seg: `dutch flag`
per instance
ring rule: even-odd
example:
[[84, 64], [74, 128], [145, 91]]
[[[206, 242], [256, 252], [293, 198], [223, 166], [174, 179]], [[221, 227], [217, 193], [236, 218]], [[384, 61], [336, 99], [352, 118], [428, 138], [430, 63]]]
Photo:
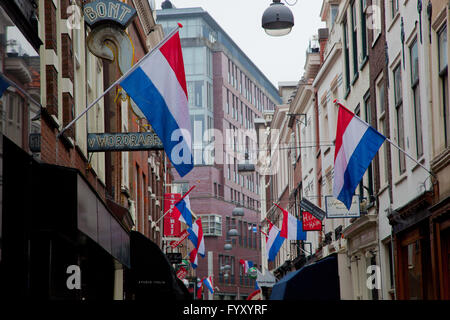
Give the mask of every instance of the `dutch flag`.
[[251, 261], [240, 259], [240, 264], [243, 266], [244, 270], [244, 274], [246, 274], [250, 268], [252, 268], [254, 265], [252, 261]]
[[285, 239], [285, 238], [281, 237], [280, 233], [280, 229], [279, 229], [271, 223], [268, 224], [270, 225], [266, 245], [266, 250], [268, 257], [268, 261], [272, 261], [276, 259], [275, 258], [283, 243]]
[[212, 277], [210, 276], [203, 279], [203, 284], [208, 288], [212, 295], [213, 293], [214, 295], [214, 290]]
[[335, 149], [334, 171], [333, 196], [343, 202], [347, 209], [350, 209], [355, 189], [360, 182], [372, 160], [385, 140], [385, 137], [342, 105], [338, 103], [339, 107], [337, 126]]
[[141, 110], [162, 142], [166, 153], [174, 167], [182, 178], [193, 169], [193, 161], [191, 145], [191, 125], [188, 104], [188, 99], [184, 66], [179, 34], [178, 30], [158, 48], [143, 58], [136, 69], [123, 79], [120, 84]]
[[192, 228], [193, 224], [192, 219], [192, 211], [190, 207], [190, 205], [189, 196], [185, 196], [182, 200], [175, 204], [175, 207], [173, 208], [174, 212], [174, 217], [178, 218], [178, 220], [184, 223], [190, 227], [188, 228]]
[[289, 240], [301, 240], [305, 241], [306, 239], [306, 232], [303, 231], [302, 222], [296, 218], [287, 211], [275, 204], [278, 207], [282, 210], [283, 214], [282, 227], [281, 226], [280, 236]]
[[188, 229], [189, 233], [188, 237], [193, 244], [194, 245], [194, 249], [190, 252], [190, 261], [194, 269], [196, 269], [198, 265], [198, 255], [202, 256], [203, 258], [205, 255], [205, 247], [203, 234], [202, 227], [201, 218], [197, 219], [193, 225], [193, 227]]

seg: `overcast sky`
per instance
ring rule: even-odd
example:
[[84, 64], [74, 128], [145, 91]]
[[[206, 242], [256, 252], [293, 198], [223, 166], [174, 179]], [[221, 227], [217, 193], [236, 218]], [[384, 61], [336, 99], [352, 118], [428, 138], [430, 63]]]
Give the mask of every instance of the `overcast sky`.
[[[299, 81], [304, 72], [305, 56], [309, 41], [319, 28], [324, 27], [324, 23], [319, 18], [322, 0], [298, 0], [294, 6], [288, 6], [293, 12], [295, 25], [289, 35], [281, 37], [272, 37], [267, 35], [261, 26], [261, 20], [264, 10], [269, 7], [273, 0], [170, 0], [176, 8], [200, 7], [207, 11], [234, 41], [277, 88], [279, 82], [288, 81]], [[161, 9], [162, 0], [156, 0], [156, 9]], [[292, 4], [296, 0], [287, 0]]]

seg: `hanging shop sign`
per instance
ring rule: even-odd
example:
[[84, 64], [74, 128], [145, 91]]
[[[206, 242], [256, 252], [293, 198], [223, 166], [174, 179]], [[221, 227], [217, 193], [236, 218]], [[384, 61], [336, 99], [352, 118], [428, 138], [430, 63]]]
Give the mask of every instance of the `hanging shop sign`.
[[166, 255], [168, 259], [171, 264], [178, 264], [182, 262], [182, 254], [180, 253], [166, 253]]
[[88, 142], [87, 151], [90, 152], [119, 151], [128, 151], [151, 150], [163, 150], [163, 145], [156, 133], [150, 132], [144, 132], [140, 133], [88, 133]]
[[332, 196], [325, 196], [326, 212], [327, 218], [355, 218], [360, 217], [360, 207], [359, 196], [355, 195], [352, 199], [352, 203], [349, 211], [343, 203], [339, 200]]
[[186, 230], [185, 230], [179, 235], [180, 239], [179, 240], [170, 242], [170, 246], [173, 248], [175, 248], [181, 244], [189, 235], [189, 232]]
[[176, 210], [174, 210], [174, 206], [177, 201], [181, 198], [181, 194], [177, 193], [168, 193], [164, 195], [164, 211], [169, 211], [164, 217], [164, 237], [179, 237], [181, 229], [181, 223], [175, 215]]
[[302, 199], [300, 203], [300, 206], [303, 210], [308, 212], [318, 219], [322, 221], [325, 218], [326, 214], [323, 210], [312, 203], [308, 200], [306, 199]]
[[114, 23], [119, 25], [123, 29], [125, 29], [137, 14], [136, 10], [132, 7], [123, 2], [115, 0], [98, 0], [84, 5], [84, 14], [85, 22], [92, 28], [100, 24], [105, 23]]
[[187, 273], [187, 271], [184, 267], [180, 267], [177, 272], [176, 274], [179, 279], [182, 280], [186, 277]]
[[302, 214], [302, 221], [303, 231], [321, 231], [322, 229], [322, 222], [313, 215], [307, 211], [303, 211]]

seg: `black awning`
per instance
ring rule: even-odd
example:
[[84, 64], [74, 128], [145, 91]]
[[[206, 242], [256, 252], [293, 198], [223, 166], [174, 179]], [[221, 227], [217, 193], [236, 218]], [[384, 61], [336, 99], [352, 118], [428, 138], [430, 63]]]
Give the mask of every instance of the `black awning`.
[[127, 231], [113, 215], [99, 196], [77, 169], [48, 164], [34, 164], [32, 172], [32, 187], [35, 206], [44, 214], [33, 215], [33, 229], [38, 230], [53, 230], [74, 241], [78, 241], [80, 231], [90, 238], [123, 265], [129, 267], [129, 235]]
[[161, 299], [176, 300], [190, 300], [191, 296], [186, 287], [176, 276], [175, 271], [166, 256], [155, 243], [140, 233], [135, 231], [130, 231], [130, 252], [131, 268], [127, 272], [127, 291], [137, 300], [152, 299], [163, 300]]
[[298, 270], [287, 275], [274, 285], [270, 299], [271, 300], [340, 300], [340, 291], [338, 270], [337, 255], [333, 254], [313, 264], [305, 266]]

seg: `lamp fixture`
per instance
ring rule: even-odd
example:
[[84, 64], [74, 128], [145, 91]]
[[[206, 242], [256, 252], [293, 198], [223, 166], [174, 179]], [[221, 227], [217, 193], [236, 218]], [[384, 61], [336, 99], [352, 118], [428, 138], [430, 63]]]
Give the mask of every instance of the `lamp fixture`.
[[231, 237], [235, 237], [239, 236], [239, 233], [237, 229], [230, 229], [227, 233], [228, 236]]
[[[292, 13], [290, 9], [281, 2], [281, 0], [273, 0], [273, 2], [264, 12], [262, 18], [262, 26], [267, 34], [271, 36], [283, 36], [289, 34], [292, 29], [294, 25], [294, 18]], [[290, 4], [285, 1], [290, 6], [294, 5], [298, 2], [296, 0], [294, 4]]]

